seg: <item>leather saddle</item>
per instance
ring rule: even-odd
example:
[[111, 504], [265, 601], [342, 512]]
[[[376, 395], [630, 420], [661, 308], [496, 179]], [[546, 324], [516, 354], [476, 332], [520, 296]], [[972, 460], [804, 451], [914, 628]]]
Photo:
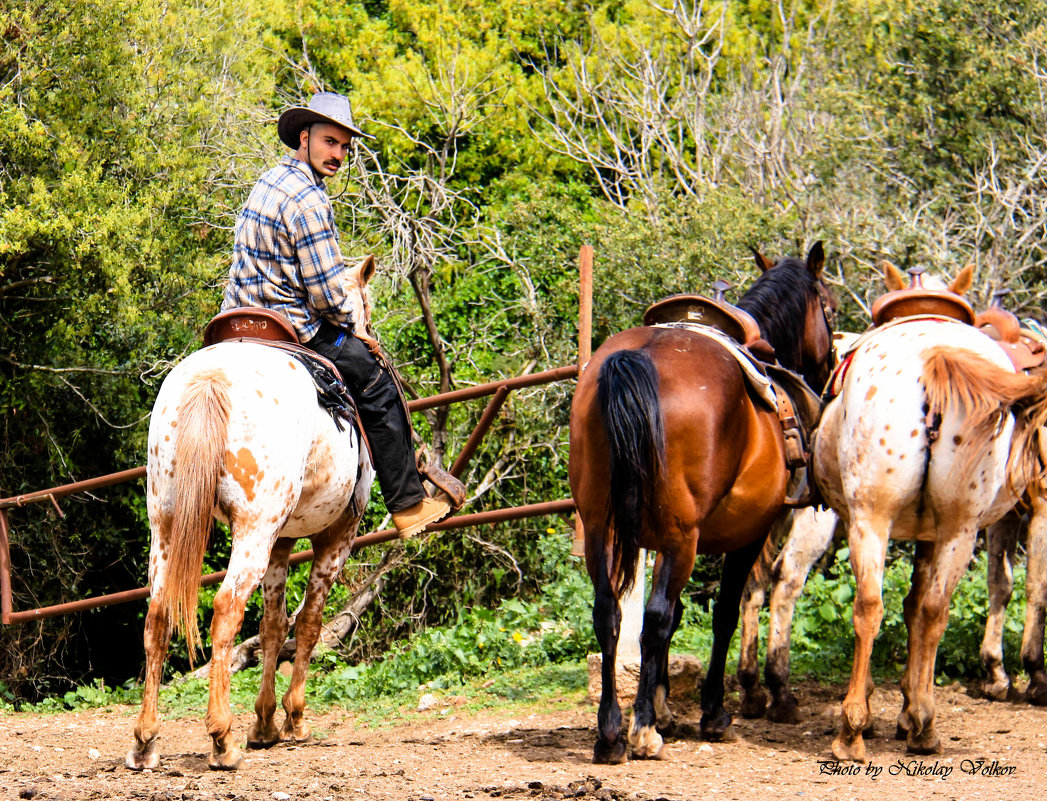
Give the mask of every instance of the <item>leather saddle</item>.
[[910, 269], [911, 282], [909, 287], [889, 292], [876, 299], [870, 309], [874, 327], [903, 317], [920, 316], [930, 316], [954, 319], [973, 325], [975, 321], [975, 314], [972, 307], [962, 296], [945, 289], [928, 289], [922, 286], [923, 268]]
[[274, 310], [261, 307], [237, 307], [219, 313], [206, 326], [203, 333], [204, 346], [208, 346], [221, 342], [247, 338], [250, 339], [299, 344], [299, 339], [293, 326], [283, 315]]
[[712, 285], [716, 295], [712, 298], [701, 295], [684, 293], [669, 296], [649, 306], [644, 314], [643, 322], [645, 326], [667, 323], [684, 322], [708, 326], [723, 333], [748, 350], [761, 361], [773, 362], [775, 358], [773, 348], [762, 336], [757, 322], [745, 311], [728, 303], [725, 298], [725, 292], [731, 285], [725, 281], [719, 280]]
[[307, 369], [316, 387], [318, 401], [331, 415], [341, 430], [343, 420], [355, 426], [370, 453], [370, 446], [363, 428], [355, 402], [342, 381], [339, 371], [330, 360], [300, 344], [296, 331], [289, 321], [277, 311], [261, 307], [236, 307], [219, 313], [204, 327], [203, 338], [205, 346], [228, 342], [246, 342], [276, 347], [289, 353]]

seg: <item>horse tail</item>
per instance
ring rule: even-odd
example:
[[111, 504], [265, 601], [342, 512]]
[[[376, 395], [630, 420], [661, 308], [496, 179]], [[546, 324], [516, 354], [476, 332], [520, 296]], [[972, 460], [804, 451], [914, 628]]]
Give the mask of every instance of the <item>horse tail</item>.
[[162, 603], [168, 620], [172, 620], [186, 639], [191, 665], [196, 649], [202, 646], [196, 616], [202, 565], [213, 524], [213, 515], [217, 499], [218, 483], [227, 443], [230, 412], [229, 380], [220, 370], [195, 376], [188, 382], [178, 407], [175, 425], [175, 445], [173, 465], [174, 506], [168, 543], [168, 565], [165, 581], [155, 602]]
[[601, 414], [608, 439], [610, 479], [608, 502], [608, 528], [612, 530], [612, 571], [616, 571], [619, 595], [628, 591], [634, 580], [639, 552], [639, 540], [644, 528], [652, 525], [655, 507], [655, 491], [665, 466], [665, 440], [663, 414], [659, 399], [659, 379], [652, 357], [646, 350], [622, 350], [611, 354], [601, 366], [598, 378], [598, 395]]
[[1002, 368], [982, 357], [946, 346], [934, 346], [926, 351], [922, 379], [927, 399], [929, 415], [944, 414], [945, 410], [962, 406], [966, 415], [962, 458], [972, 460], [988, 446], [1006, 413], [1013, 412], [1017, 420], [1011, 447], [1010, 476], [1023, 484], [1040, 474], [1037, 465], [1037, 432], [1047, 421], [1047, 373], [1019, 373]]

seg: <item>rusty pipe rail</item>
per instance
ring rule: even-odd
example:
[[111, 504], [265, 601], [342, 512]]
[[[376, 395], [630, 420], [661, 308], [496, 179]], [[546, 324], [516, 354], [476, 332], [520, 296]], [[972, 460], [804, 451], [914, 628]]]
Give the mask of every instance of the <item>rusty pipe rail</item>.
[[[429, 531], [446, 530], [534, 517], [573, 512], [575, 507], [572, 499], [547, 502], [457, 516], [430, 527]], [[150, 596], [150, 588], [146, 586], [135, 589], [19, 612], [8, 612], [4, 618], [4, 623], [20, 623], [145, 599]], [[357, 537], [352, 548], [353, 553], [365, 547], [398, 539], [396, 529], [385, 529]], [[200, 586], [210, 586], [221, 582], [228, 571], [220, 571], [202, 576]], [[312, 549], [291, 554], [288, 564], [295, 565], [311, 560], [313, 553]]]
[[[457, 402], [475, 399], [496, 393], [503, 388], [507, 391], [554, 382], [575, 377], [579, 371], [576, 364], [537, 373], [514, 377], [410, 401], [408, 407], [410, 411], [420, 411]], [[0, 510], [12, 507], [17, 507], [102, 488], [137, 479], [145, 475], [145, 465], [120, 472], [44, 490], [0, 499]]]
[[[144, 599], [150, 594], [146, 587], [34, 609], [16, 612], [12, 609], [10, 546], [10, 530], [7, 510], [49, 500], [61, 514], [56, 499], [83, 492], [88, 492], [145, 477], [146, 468], [141, 466], [131, 469], [49, 489], [0, 499], [0, 624], [13, 624]], [[500, 380], [410, 401], [408, 405], [410, 411], [419, 411], [443, 405], [494, 395], [451, 469], [455, 475], [460, 475], [478, 448], [483, 436], [493, 423], [501, 407], [511, 390], [551, 383], [577, 376], [579, 365], [568, 365], [547, 371]], [[444, 530], [566, 512], [574, 510], [573, 500], [564, 500], [457, 516], [434, 526], [430, 530]], [[353, 550], [398, 538], [395, 529], [387, 529], [358, 537], [354, 543]], [[222, 571], [202, 577], [202, 587], [220, 582], [226, 573]], [[312, 558], [310, 550], [291, 554], [291, 564], [298, 564]]]

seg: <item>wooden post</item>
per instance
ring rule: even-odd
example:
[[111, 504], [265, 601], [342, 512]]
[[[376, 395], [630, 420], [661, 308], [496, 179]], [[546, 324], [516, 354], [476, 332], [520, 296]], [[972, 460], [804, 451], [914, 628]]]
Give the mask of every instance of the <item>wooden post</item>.
[[[578, 338], [578, 357], [579, 377], [591, 357], [592, 319], [593, 249], [591, 245], [583, 245], [580, 250], [579, 260], [580, 282]], [[584, 531], [580, 517], [575, 513], [575, 533], [571, 553], [575, 556], [584, 556]]]

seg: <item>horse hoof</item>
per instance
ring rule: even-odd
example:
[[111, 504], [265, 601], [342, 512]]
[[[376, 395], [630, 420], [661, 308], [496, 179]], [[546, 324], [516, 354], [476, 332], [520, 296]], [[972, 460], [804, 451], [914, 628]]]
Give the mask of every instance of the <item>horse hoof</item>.
[[621, 764], [626, 763], [628, 759], [625, 742], [623, 738], [620, 737], [612, 743], [608, 743], [602, 740], [598, 740], [594, 746], [593, 761], [594, 764]]
[[632, 752], [632, 758], [637, 759], [663, 761], [669, 759], [668, 748], [664, 743], [653, 753], [648, 752], [643, 754], [636, 752]]
[[981, 688], [982, 695], [988, 700], [997, 701], [1007, 701], [1011, 686], [1009, 681], [999, 681], [991, 682], [987, 681], [982, 683]]
[[675, 720], [671, 716], [667, 723], [663, 724], [662, 722], [656, 722], [656, 731], [664, 737], [667, 736], [675, 736], [677, 729], [677, 725]]
[[1043, 681], [1038, 682], [1034, 681], [1029, 684], [1025, 694], [1025, 700], [1030, 704], [1036, 706], [1047, 706], [1047, 682]]
[[158, 750], [151, 744], [141, 752], [134, 749], [130, 750], [125, 758], [125, 764], [127, 768], [134, 771], [151, 770], [157, 768], [160, 762]]
[[912, 754], [919, 755], [932, 755], [942, 753], [941, 739], [933, 730], [919, 735], [914, 735], [911, 733], [907, 740], [907, 751]]
[[654, 726], [648, 725], [630, 731], [628, 739], [632, 758], [646, 759], [653, 758], [662, 749], [664, 742]]
[[831, 750], [834, 757], [837, 761], [850, 761], [860, 763], [866, 762], [866, 751], [865, 744], [860, 735], [849, 741], [841, 734], [836, 737], [832, 744]]
[[233, 747], [227, 751], [220, 753], [212, 752], [208, 759], [208, 767], [213, 770], [230, 771], [235, 770], [239, 767], [242, 757], [239, 748]]
[[271, 747], [279, 741], [279, 734], [275, 727], [263, 727], [256, 724], [252, 726], [247, 738], [247, 747], [252, 750], [259, 749], [266, 749]]
[[801, 719], [797, 702], [794, 699], [777, 704], [773, 703], [767, 710], [767, 719], [774, 723], [789, 724], [798, 724]]
[[281, 729], [279, 736], [280, 741], [285, 742], [305, 742], [311, 740], [311, 729], [308, 724], [301, 722], [296, 726], [287, 721]]
[[712, 716], [703, 715], [700, 724], [702, 740], [721, 742], [730, 742], [737, 739], [732, 726], [732, 718], [724, 709]]
[[765, 698], [747, 697], [742, 700], [740, 707], [740, 714], [747, 719], [758, 719], [764, 717], [767, 708]]

